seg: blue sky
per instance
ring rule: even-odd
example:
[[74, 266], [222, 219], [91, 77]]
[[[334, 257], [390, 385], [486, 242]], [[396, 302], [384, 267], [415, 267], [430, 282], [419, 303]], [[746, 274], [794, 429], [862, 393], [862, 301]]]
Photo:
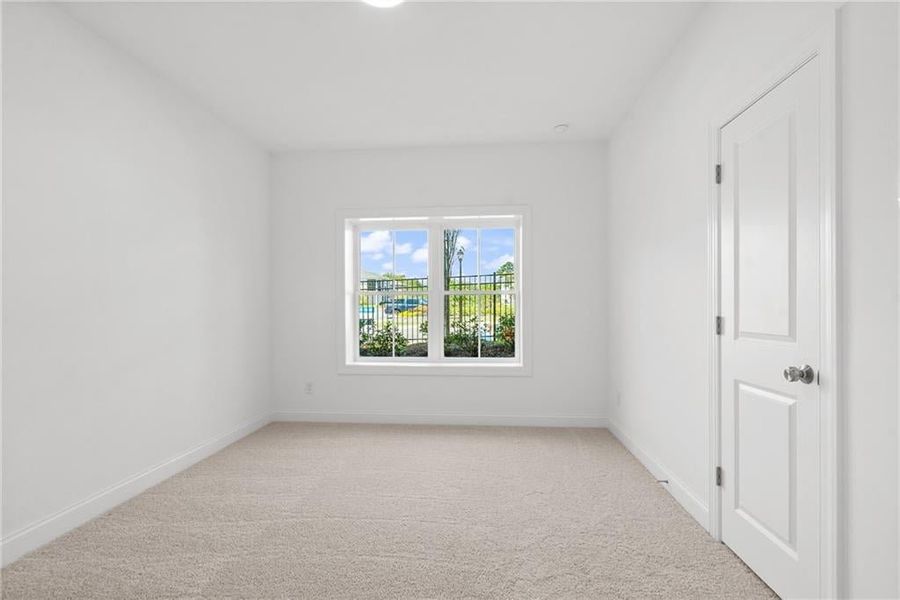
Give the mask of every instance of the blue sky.
[[[428, 235], [426, 230], [373, 230], [360, 232], [360, 246], [361, 270], [377, 274], [392, 273], [403, 274], [411, 278], [427, 277], [427, 249]], [[481, 274], [493, 273], [499, 266], [508, 261], [513, 262], [515, 233], [512, 228], [502, 229], [482, 229], [480, 242]], [[463, 264], [463, 275], [476, 275], [476, 246], [479, 233], [474, 229], [462, 229], [458, 238], [458, 245], [464, 249]], [[459, 275], [459, 264], [454, 257], [452, 275]], [[441, 244], [441, 239], [435, 242]]]
[[377, 230], [360, 232], [361, 270], [377, 274], [392, 273], [403, 274], [411, 278], [427, 277], [427, 264], [428, 260], [427, 251], [427, 231], [421, 230], [398, 230], [394, 231]]

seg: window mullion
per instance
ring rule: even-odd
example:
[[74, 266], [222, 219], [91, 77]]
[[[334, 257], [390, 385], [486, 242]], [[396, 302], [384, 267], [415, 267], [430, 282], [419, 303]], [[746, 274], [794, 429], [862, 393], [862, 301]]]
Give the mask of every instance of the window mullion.
[[[358, 360], [360, 356], [359, 308], [361, 300], [361, 285], [360, 281], [361, 265], [359, 242], [359, 230], [357, 225], [353, 225], [351, 232], [352, 237], [351, 242], [351, 250], [353, 254], [352, 264], [353, 268], [352, 278], [354, 279], [352, 287], [353, 292], [352, 303], [352, 312], [351, 314], [353, 353], [354, 360]], [[347, 337], [345, 334], [345, 341]]]
[[[476, 324], [477, 346], [477, 356], [481, 359], [482, 345], [482, 321], [483, 298], [479, 295], [475, 295]], [[476, 230], [476, 282], [475, 289], [481, 291], [481, 262], [480, 258], [481, 240], [481, 227]]]
[[443, 268], [442, 261], [443, 233], [441, 224], [433, 224], [429, 227], [428, 240], [429, 264], [428, 295], [429, 299], [428, 322], [429, 333], [428, 338], [428, 355], [430, 361], [443, 361], [443, 330], [442, 326], [443, 320]]
[[514, 258], [514, 277], [515, 289], [514, 300], [515, 350], [514, 357], [518, 358], [522, 357], [523, 349], [522, 314], [524, 314], [523, 310], [522, 285], [522, 247], [523, 241], [522, 239], [523, 231], [520, 223], [515, 229], [514, 238], [515, 247]]
[[[397, 322], [396, 303], [391, 303], [392, 310], [390, 322], [391, 326], [391, 343], [392, 357], [396, 359], [396, 342]], [[395, 230], [390, 230], [391, 242], [391, 270], [390, 274], [393, 278], [396, 274], [396, 255]], [[391, 287], [392, 291], [396, 291], [396, 279], [392, 279], [393, 282], [390, 287]]]

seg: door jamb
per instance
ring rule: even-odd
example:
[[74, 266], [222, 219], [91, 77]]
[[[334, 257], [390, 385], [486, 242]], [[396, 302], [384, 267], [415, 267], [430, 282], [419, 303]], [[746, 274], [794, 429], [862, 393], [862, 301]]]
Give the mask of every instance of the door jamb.
[[792, 58], [773, 70], [763, 86], [756, 86], [712, 120], [709, 129], [709, 175], [707, 269], [709, 432], [708, 466], [709, 512], [708, 532], [717, 541], [722, 541], [722, 491], [716, 482], [716, 468], [721, 465], [721, 440], [720, 337], [715, 330], [716, 317], [720, 314], [720, 186], [716, 182], [716, 167], [721, 161], [721, 129], [813, 58], [820, 58], [821, 187], [820, 222], [820, 403], [820, 518], [819, 597], [830, 598], [839, 597], [843, 580], [838, 561], [841, 509], [838, 483], [840, 476], [840, 396], [839, 344], [840, 326], [838, 274], [839, 248], [838, 140], [839, 125], [837, 46], [839, 22], [839, 7], [835, 7], [826, 26], [787, 54]]

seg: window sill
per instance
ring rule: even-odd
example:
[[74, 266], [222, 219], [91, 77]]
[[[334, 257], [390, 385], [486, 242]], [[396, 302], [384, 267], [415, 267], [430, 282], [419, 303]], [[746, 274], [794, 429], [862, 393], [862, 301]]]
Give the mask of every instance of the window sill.
[[338, 374], [343, 375], [437, 376], [499, 377], [508, 376], [531, 376], [531, 370], [529, 366], [520, 362], [477, 363], [467, 362], [457, 364], [451, 363], [417, 362], [365, 362], [344, 363], [339, 365]]

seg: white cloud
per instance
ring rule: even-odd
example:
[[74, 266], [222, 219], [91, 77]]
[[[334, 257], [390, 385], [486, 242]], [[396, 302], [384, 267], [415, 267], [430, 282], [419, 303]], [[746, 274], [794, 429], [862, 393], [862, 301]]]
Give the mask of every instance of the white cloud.
[[467, 250], [472, 244], [472, 240], [462, 235], [458, 235], [457, 240], [457, 245]]
[[393, 268], [393, 266], [392, 262], [386, 262], [381, 265], [382, 269], [386, 272], [390, 272]]
[[482, 266], [484, 271], [490, 272], [494, 272], [501, 266], [507, 262], [514, 262], [514, 256], [510, 254], [507, 254], [500, 256], [493, 260], [489, 261], [482, 261]]
[[423, 245], [423, 246], [415, 250], [412, 255], [412, 261], [416, 263], [426, 263], [428, 260], [428, 250], [427, 245]]
[[390, 249], [391, 243], [391, 235], [390, 231], [383, 231], [373, 231], [364, 236], [360, 240], [360, 252], [366, 254], [374, 254], [383, 253]]
[[[369, 255], [373, 260], [380, 260], [392, 253], [392, 239], [391, 232], [386, 230], [380, 230], [371, 232], [360, 238], [360, 253]], [[403, 243], [399, 244], [394, 244], [393, 251], [395, 255], [405, 255], [413, 252], [413, 247], [412, 243]]]

